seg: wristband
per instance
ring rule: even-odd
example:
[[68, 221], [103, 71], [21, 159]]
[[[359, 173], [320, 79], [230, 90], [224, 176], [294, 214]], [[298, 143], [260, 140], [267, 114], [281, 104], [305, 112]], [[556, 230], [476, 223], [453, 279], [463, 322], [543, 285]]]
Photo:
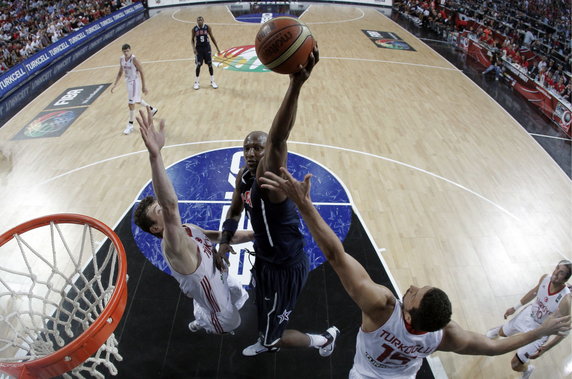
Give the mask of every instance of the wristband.
[[229, 244], [230, 241], [234, 235], [238, 227], [238, 221], [234, 219], [230, 218], [225, 220], [222, 226], [222, 232], [220, 244]]
[[234, 219], [230, 218], [225, 220], [222, 226], [222, 231], [229, 231], [233, 234], [235, 233], [238, 227], [238, 221]]
[[517, 303], [518, 304], [512, 307], [516, 310], [514, 311], [516, 311], [522, 307], [522, 305], [520, 301]]

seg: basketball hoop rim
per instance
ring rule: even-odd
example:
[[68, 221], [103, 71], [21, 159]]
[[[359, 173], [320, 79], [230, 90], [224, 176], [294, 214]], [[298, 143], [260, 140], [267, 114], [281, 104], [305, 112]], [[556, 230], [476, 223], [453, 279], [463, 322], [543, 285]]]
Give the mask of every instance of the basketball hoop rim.
[[[74, 368], [96, 352], [103, 343], [112, 334], [120, 320], [126, 307], [127, 291], [126, 279], [127, 275], [127, 263], [125, 249], [117, 234], [106, 224], [92, 217], [80, 214], [68, 213], [61, 213], [44, 216], [30, 220], [8, 230], [0, 236], [0, 247], [13, 239], [15, 234], [20, 234], [36, 228], [48, 225], [52, 222], [88, 225], [103, 233], [116, 247], [118, 258], [117, 276], [114, 291], [107, 305], [98, 318], [82, 333], [70, 343], [51, 354], [35, 360], [22, 362], [12, 362], [0, 363], [0, 370], [19, 377], [45, 377], [39, 371], [49, 372], [48, 377], [60, 375]], [[113, 319], [111, 323], [106, 322], [109, 318]], [[104, 341], [99, 344], [95, 339]], [[104, 328], [112, 324], [112, 328]], [[71, 358], [66, 361], [66, 356]]]

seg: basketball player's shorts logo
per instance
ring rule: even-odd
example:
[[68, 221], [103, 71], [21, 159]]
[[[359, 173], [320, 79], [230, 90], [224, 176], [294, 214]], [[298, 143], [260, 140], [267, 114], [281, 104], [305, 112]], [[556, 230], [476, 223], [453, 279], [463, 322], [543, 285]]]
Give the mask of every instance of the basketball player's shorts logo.
[[[172, 180], [179, 199], [179, 208], [183, 223], [195, 224], [204, 229], [211, 230], [221, 230], [232, 199], [236, 177], [241, 167], [245, 165], [242, 147], [218, 149], [194, 155], [174, 164], [167, 169], [168, 175]], [[288, 169], [297, 179], [302, 180], [307, 173], [311, 173], [314, 177], [311, 196], [319, 212], [342, 241], [350, 229], [352, 217], [352, 209], [349, 197], [344, 186], [332, 173], [318, 163], [296, 154], [288, 153]], [[171, 274], [161, 252], [161, 240], [143, 231], [133, 223], [133, 215], [131, 215], [131, 229], [135, 240], [140, 250], [150, 262], [163, 271]], [[232, 246], [236, 253], [229, 256], [230, 264], [229, 273], [236, 276], [244, 286], [250, 283], [253, 259], [247, 253], [254, 250], [252, 242]], [[301, 230], [305, 240], [305, 251], [309, 258], [311, 270], [319, 266], [326, 260], [311, 236], [306, 225], [302, 222]], [[141, 199], [154, 194], [150, 181], [142, 190], [132, 208], [133, 213]], [[248, 217], [243, 213], [239, 222], [238, 230], [252, 230]]]

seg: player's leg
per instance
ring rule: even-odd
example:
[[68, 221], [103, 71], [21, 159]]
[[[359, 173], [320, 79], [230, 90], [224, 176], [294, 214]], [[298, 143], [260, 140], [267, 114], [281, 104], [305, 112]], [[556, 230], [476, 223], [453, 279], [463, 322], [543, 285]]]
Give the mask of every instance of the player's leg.
[[528, 364], [530, 356], [538, 351], [539, 348], [547, 341], [548, 337], [544, 337], [533, 342], [518, 349], [515, 355], [511, 361], [511, 366], [514, 371], [522, 373], [522, 378], [529, 378], [534, 370], [536, 366]]
[[[309, 261], [305, 259], [298, 264], [280, 271], [281, 275], [276, 283], [279, 300], [277, 308], [279, 312], [282, 308], [284, 313], [294, 309], [298, 298], [306, 282], [309, 271]], [[335, 326], [328, 328], [323, 334], [315, 334], [305, 333], [292, 329], [285, 329], [288, 320], [285, 320], [281, 337], [279, 341], [275, 346], [280, 347], [309, 347], [319, 349], [320, 355], [325, 356], [329, 356], [333, 351], [336, 339], [339, 334], [339, 330]]]
[[199, 80], [200, 71], [204, 58], [203, 49], [199, 48], [197, 48], [197, 54], [195, 60], [195, 66], [196, 64], [195, 72], [196, 76], [195, 81], [193, 88], [196, 90], [200, 89]]
[[[529, 321], [528, 312], [522, 311], [519, 313], [503, 325], [492, 328], [487, 331], [485, 335], [489, 338], [493, 339], [499, 337], [507, 337], [521, 332], [525, 332], [530, 329], [528, 329]], [[531, 328], [534, 329], [534, 326]]]
[[123, 134], [128, 135], [133, 131], [135, 116], [135, 105], [140, 99], [140, 92], [141, 87], [140, 85], [140, 81], [134, 80], [136, 81], [130, 81], [126, 82], [127, 87], [128, 101], [129, 114], [128, 119], [128, 123], [126, 127], [123, 132]]
[[257, 263], [253, 272], [256, 285], [256, 298], [258, 313], [258, 321], [260, 337], [256, 343], [242, 350], [245, 356], [251, 356], [266, 352], [276, 352], [281, 347], [312, 347], [320, 349], [320, 355], [327, 356], [332, 353], [339, 330], [334, 327], [329, 328], [324, 334], [309, 334], [291, 329], [286, 329], [290, 316], [293, 310], [298, 296], [307, 278], [308, 272], [308, 261], [304, 261], [294, 266], [278, 269], [262, 263]]
[[211, 85], [214, 89], [218, 89], [218, 86], [214, 80], [214, 70], [212, 64], [212, 53], [210, 47], [209, 47], [207, 52], [205, 55], [205, 62], [208, 66], [209, 70]]

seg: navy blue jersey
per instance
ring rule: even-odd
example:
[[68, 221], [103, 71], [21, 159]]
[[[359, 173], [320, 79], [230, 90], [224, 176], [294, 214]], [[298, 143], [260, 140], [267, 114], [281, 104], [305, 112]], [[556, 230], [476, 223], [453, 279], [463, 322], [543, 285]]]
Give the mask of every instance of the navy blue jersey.
[[303, 249], [304, 245], [303, 235], [300, 231], [300, 219], [295, 204], [289, 199], [277, 204], [272, 203], [262, 198], [262, 190], [259, 186], [254, 176], [249, 170], [245, 168], [241, 181], [240, 191], [244, 206], [248, 213], [254, 232], [255, 237], [254, 246], [257, 259], [261, 259], [269, 263], [282, 265], [297, 264], [305, 257]]
[[199, 27], [197, 24], [193, 29], [193, 34], [194, 32], [196, 46], [197, 48], [206, 47], [210, 47], [210, 45], [208, 37], [208, 26], [204, 23], [202, 27]]

